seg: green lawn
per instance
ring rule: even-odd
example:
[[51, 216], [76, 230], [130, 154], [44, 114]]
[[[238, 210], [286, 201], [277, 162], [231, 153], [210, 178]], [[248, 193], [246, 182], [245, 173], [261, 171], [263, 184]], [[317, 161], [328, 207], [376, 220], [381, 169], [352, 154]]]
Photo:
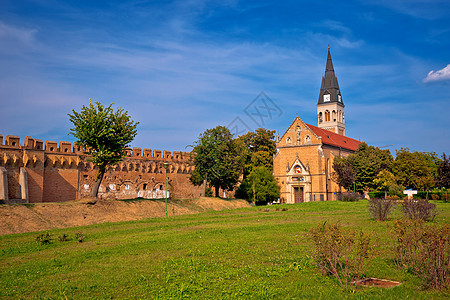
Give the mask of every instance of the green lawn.
[[[34, 241], [38, 233], [31, 233], [0, 236], [0, 299], [32, 298], [55, 299], [74, 299], [87, 298], [101, 299], [136, 298], [177, 299], [182, 298], [205, 299], [287, 299], [314, 298], [333, 299], [338, 298], [411, 299], [440, 299], [449, 297], [450, 293], [421, 289], [421, 279], [406, 271], [397, 269], [392, 261], [390, 227], [393, 219], [402, 216], [397, 209], [388, 222], [378, 222], [369, 218], [366, 201], [352, 203], [338, 202], [319, 202], [299, 204], [249, 208], [132, 222], [112, 223], [76, 228], [49, 231], [55, 239], [51, 245], [39, 245]], [[371, 277], [383, 278], [403, 282], [400, 286], [389, 289], [375, 288], [359, 288], [355, 291], [342, 289], [333, 277], [324, 277], [318, 272], [308, 254], [311, 244], [306, 235], [310, 227], [326, 220], [330, 222], [340, 222], [344, 227], [360, 228], [378, 237], [379, 254], [365, 274]], [[433, 223], [446, 223], [450, 217], [450, 203], [438, 202], [439, 213]], [[85, 242], [79, 243], [73, 240], [73, 235], [79, 231], [85, 234]], [[55, 238], [64, 233], [70, 234], [72, 241], [60, 242]]]

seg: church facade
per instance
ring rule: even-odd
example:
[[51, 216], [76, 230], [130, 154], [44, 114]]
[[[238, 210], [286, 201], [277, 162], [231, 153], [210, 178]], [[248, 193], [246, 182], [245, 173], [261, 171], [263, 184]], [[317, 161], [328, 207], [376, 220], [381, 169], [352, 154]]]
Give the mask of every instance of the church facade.
[[328, 52], [325, 73], [322, 80], [317, 107], [317, 116], [318, 122], [317, 126], [306, 123], [297, 115], [289, 127], [281, 137], [276, 138], [277, 152], [274, 157], [274, 176], [278, 181], [281, 188], [280, 195], [282, 203], [294, 203], [316, 201], [336, 200], [338, 194], [341, 190], [337, 183], [332, 180], [334, 157], [344, 157], [355, 152], [360, 142], [354, 139], [345, 136], [345, 107], [331, 58], [330, 48]]

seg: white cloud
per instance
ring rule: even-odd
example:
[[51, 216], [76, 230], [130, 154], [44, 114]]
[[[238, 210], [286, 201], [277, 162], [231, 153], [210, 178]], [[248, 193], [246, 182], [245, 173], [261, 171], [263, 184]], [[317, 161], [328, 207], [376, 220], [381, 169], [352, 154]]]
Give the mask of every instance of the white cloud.
[[423, 82], [427, 82], [440, 81], [450, 80], [450, 65], [449, 63], [446, 67], [440, 70], [436, 71], [432, 70], [428, 73], [427, 77], [423, 80]]
[[34, 29], [32, 29], [20, 28], [8, 25], [2, 22], [0, 22], [0, 39], [12, 38], [26, 44], [33, 42], [35, 33], [38, 31]]

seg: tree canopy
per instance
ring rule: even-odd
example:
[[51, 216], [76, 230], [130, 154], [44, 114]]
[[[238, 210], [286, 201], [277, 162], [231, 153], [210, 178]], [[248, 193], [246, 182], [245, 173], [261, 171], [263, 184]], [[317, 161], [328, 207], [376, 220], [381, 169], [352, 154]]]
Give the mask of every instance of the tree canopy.
[[246, 199], [258, 205], [264, 204], [275, 201], [279, 198], [279, 193], [280, 189], [273, 175], [273, 156], [276, 152], [276, 144], [274, 139], [275, 131], [260, 128], [255, 131], [248, 133], [239, 137], [237, 141], [241, 146], [244, 166], [243, 171], [243, 180], [236, 192], [236, 197]]
[[258, 205], [264, 205], [271, 202], [276, 201], [279, 197], [280, 192], [280, 188], [277, 183], [271, 171], [264, 166], [260, 166], [253, 168], [248, 177], [243, 182], [247, 194], [252, 202]]
[[335, 172], [334, 178], [336, 182], [347, 189], [351, 188], [354, 180], [358, 192], [375, 188], [374, 180], [379, 172], [382, 170], [390, 170], [393, 160], [393, 158], [389, 150], [383, 150], [363, 142], [359, 144], [358, 148], [355, 153], [345, 158], [336, 158], [333, 164], [333, 168]]
[[91, 191], [91, 196], [96, 197], [98, 193], [99, 186], [108, 167], [116, 164], [122, 160], [125, 155], [125, 150], [137, 134], [137, 126], [140, 122], [134, 122], [128, 114], [128, 112], [120, 108], [114, 111], [112, 107], [113, 103], [106, 107], [99, 102], [92, 103], [90, 99], [88, 107], [83, 105], [79, 113], [72, 109], [72, 114], [68, 114], [74, 126], [69, 133], [77, 139], [76, 143], [81, 146], [90, 153], [91, 157], [89, 158], [98, 168], [98, 172], [95, 185]]
[[253, 168], [260, 166], [264, 166], [269, 170], [273, 170], [273, 156], [276, 152], [276, 144], [274, 139], [275, 131], [262, 128], [260, 128], [253, 132], [248, 132], [247, 134], [240, 136], [237, 140], [241, 145], [244, 167], [243, 173], [244, 179], [249, 175]]
[[407, 188], [412, 188], [420, 190], [427, 190], [433, 187], [435, 182], [433, 173], [437, 171], [438, 165], [435, 165], [440, 161], [434, 153], [416, 152], [410, 152], [408, 148], [402, 148], [396, 151], [396, 157], [392, 169], [398, 183]]
[[443, 152], [442, 159], [442, 160], [439, 165], [437, 171], [436, 183], [437, 187], [442, 188], [450, 188], [450, 157], [446, 156], [445, 152], [444, 154]]
[[195, 169], [190, 178], [191, 182], [195, 185], [201, 185], [204, 180], [215, 187], [215, 195], [219, 197], [219, 188], [226, 190], [232, 190], [238, 182], [240, 176], [242, 172], [242, 159], [240, 145], [234, 140], [232, 135], [226, 127], [218, 126], [212, 129], [209, 129], [200, 135], [198, 139], [193, 146], [192, 156], [195, 167]]

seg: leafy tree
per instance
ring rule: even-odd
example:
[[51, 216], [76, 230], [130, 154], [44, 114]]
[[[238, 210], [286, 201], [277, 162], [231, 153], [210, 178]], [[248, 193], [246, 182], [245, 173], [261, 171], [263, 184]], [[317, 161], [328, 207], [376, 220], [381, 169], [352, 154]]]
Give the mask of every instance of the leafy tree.
[[273, 170], [273, 156], [276, 152], [276, 144], [274, 139], [275, 131], [273, 130], [268, 130], [263, 128], [259, 128], [254, 132], [248, 132], [247, 134], [240, 136], [237, 140], [241, 145], [242, 150], [242, 154], [244, 162], [244, 168], [243, 173], [244, 179], [249, 175], [253, 168], [260, 166], [263, 166], [270, 170]]
[[374, 178], [374, 183], [379, 190], [385, 191], [385, 199], [387, 195], [387, 193], [391, 187], [392, 186], [396, 184], [396, 180], [394, 175], [390, 172], [387, 170], [381, 170], [377, 175], [375, 179]]
[[343, 158], [336, 158], [333, 166], [335, 173], [335, 181], [349, 190], [353, 182], [355, 182], [357, 191], [362, 191], [375, 188], [374, 180], [379, 172], [384, 169], [389, 170], [393, 162], [393, 158], [389, 150], [382, 150], [377, 147], [371, 146], [364, 142], [358, 146], [358, 148], [355, 153]]
[[371, 146], [364, 142], [359, 145], [357, 150], [354, 154], [349, 156], [348, 158], [352, 163], [356, 171], [356, 190], [362, 191], [375, 188], [375, 185], [373, 181], [381, 170], [390, 170], [391, 166], [392, 166], [393, 158], [389, 150], [382, 150], [377, 147]]
[[[420, 190], [427, 190], [433, 187], [434, 185], [433, 169], [435, 168], [433, 165], [435, 160], [429, 153], [419, 152], [410, 152], [408, 148], [402, 148], [396, 151], [396, 158], [393, 165], [393, 174], [396, 176], [398, 183], [408, 188], [414, 188]], [[436, 171], [437, 173], [437, 166]]]
[[115, 111], [112, 107], [113, 103], [106, 107], [97, 101], [93, 105], [90, 99], [89, 106], [82, 106], [80, 113], [72, 109], [73, 114], [68, 114], [72, 123], [75, 127], [70, 129], [70, 133], [77, 139], [77, 143], [90, 152], [91, 156], [89, 159], [98, 167], [98, 171], [95, 184], [91, 191], [91, 196], [96, 198], [103, 177], [108, 167], [116, 164], [121, 161], [126, 154], [125, 150], [129, 143], [133, 140], [137, 133], [136, 127], [140, 122], [134, 122], [128, 114], [128, 112], [120, 108]]
[[[276, 152], [276, 144], [274, 139], [275, 131], [262, 128], [258, 128], [255, 132], [248, 132], [247, 134], [240, 136], [236, 141], [241, 145], [242, 157], [244, 163], [243, 174], [243, 180], [236, 192], [235, 197], [242, 198], [260, 204], [270, 202], [277, 199], [279, 196], [279, 189], [273, 188], [279, 185], [272, 174], [273, 170], [273, 156]], [[265, 182], [266, 186], [261, 186], [259, 182]], [[271, 192], [275, 196], [271, 198], [268, 196]], [[257, 168], [264, 168], [265, 172]], [[263, 200], [264, 197], [272, 200]], [[255, 187], [259, 190], [254, 190]]]
[[238, 181], [242, 171], [242, 161], [241, 150], [238, 143], [236, 143], [228, 129], [222, 126], [218, 126], [214, 128], [206, 130], [198, 139], [193, 146], [192, 156], [194, 161], [195, 169], [190, 178], [191, 182], [195, 185], [205, 184], [206, 182], [215, 187], [215, 196], [219, 197], [219, 188], [226, 190], [232, 190]]
[[356, 172], [350, 160], [345, 158], [336, 157], [334, 160], [333, 164], [333, 168], [334, 172], [332, 174], [333, 180], [339, 184], [339, 186], [341, 186], [348, 190], [351, 190], [354, 182], [356, 178]]
[[246, 190], [246, 194], [249, 195], [249, 200], [250, 200], [257, 205], [264, 205], [270, 202], [272, 202], [278, 199], [280, 192], [280, 188], [277, 183], [271, 171], [264, 166], [257, 166], [259, 167], [254, 167], [248, 176], [243, 182], [241, 186], [243, 186]]
[[437, 169], [436, 184], [438, 187], [442, 188], [442, 187], [446, 188], [450, 188], [450, 157], [449, 157], [445, 155], [447, 154], [443, 153], [441, 162], [440, 163]]

